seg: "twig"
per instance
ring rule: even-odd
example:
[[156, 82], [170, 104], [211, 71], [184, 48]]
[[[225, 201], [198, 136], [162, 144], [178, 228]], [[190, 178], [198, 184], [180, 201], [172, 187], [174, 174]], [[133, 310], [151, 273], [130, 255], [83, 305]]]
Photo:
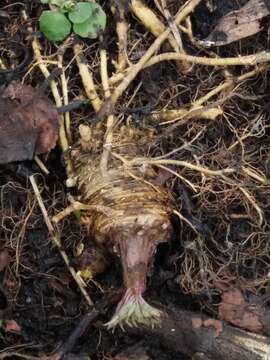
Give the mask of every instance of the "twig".
[[45, 165], [36, 154], [34, 157], [34, 159], [36, 163], [44, 174], [47, 175], [49, 175], [50, 172], [49, 171]]
[[45, 222], [50, 235], [53, 242], [57, 247], [65, 263], [73, 278], [77, 284], [80, 290], [86, 301], [89, 306], [93, 306], [93, 302], [82, 285], [80, 279], [77, 275], [75, 270], [70, 264], [70, 262], [66, 253], [63, 249], [61, 243], [60, 236], [58, 232], [53, 226], [50, 220], [39, 191], [37, 184], [33, 175], [32, 174], [29, 178], [30, 181], [37, 200], [43, 216]]

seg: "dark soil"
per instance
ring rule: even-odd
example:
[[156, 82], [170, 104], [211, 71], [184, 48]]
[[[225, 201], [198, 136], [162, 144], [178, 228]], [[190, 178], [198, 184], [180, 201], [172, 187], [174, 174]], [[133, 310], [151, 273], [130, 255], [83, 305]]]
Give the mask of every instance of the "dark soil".
[[[21, 358], [20, 353], [35, 356], [49, 355], [55, 352], [68, 338], [88, 309], [57, 249], [53, 246], [45, 224], [28, 180], [29, 174], [39, 174], [36, 178], [43, 189], [42, 198], [51, 217], [67, 205], [65, 182], [66, 178], [63, 157], [58, 147], [47, 156], [46, 163], [51, 175], [45, 177], [34, 162], [28, 161], [0, 166], [0, 254], [7, 251], [9, 256], [3, 268], [0, 261], [0, 317], [4, 320], [15, 320], [22, 330], [16, 332], [6, 332], [4, 326], [0, 327], [0, 359], [2, 354], [13, 359]], [[262, 243], [267, 252], [267, 230], [263, 231], [245, 219], [230, 220], [226, 212], [241, 213], [245, 208], [238, 198], [225, 199], [221, 190], [219, 199], [214, 191], [202, 195], [205, 200], [203, 207], [197, 197], [191, 198], [186, 188], [177, 183], [174, 186], [174, 193], [182, 203], [183, 214], [190, 217], [206, 238], [205, 247], [196, 253], [215, 250], [213, 256], [221, 263], [228, 256], [225, 252], [227, 241], [235, 245], [234, 260], [228, 268], [241, 279], [255, 279], [268, 272], [269, 263], [268, 254], [264, 253], [257, 259], [251, 257], [242, 261], [236, 256], [249, 246], [248, 239], [243, 246], [239, 243], [250, 236], [263, 236]], [[118, 330], [113, 333], [106, 330], [103, 325], [110, 318], [122, 288], [121, 269], [117, 259], [113, 259], [108, 270], [95, 279], [99, 286], [91, 282], [87, 289], [97, 306], [102, 310], [97, 320], [93, 321], [72, 349], [75, 359], [83, 359], [85, 355], [93, 359], [111, 359], [123, 350], [140, 342], [151, 358], [156, 360], [187, 359], [184, 355], [163, 347], [157, 339], [127, 333]], [[181, 287], [181, 261], [194, 237], [188, 227], [175, 221], [175, 236], [170, 244], [161, 245], [158, 249], [146, 296], [152, 302], [216, 315], [216, 305], [220, 299], [218, 292], [209, 293], [205, 288], [193, 293]], [[2, 0], [0, 7], [0, 58], [6, 59], [11, 70], [0, 71], [0, 85], [5, 86], [12, 80], [21, 80], [28, 70], [32, 61], [32, 53], [26, 29], [20, 28], [18, 19], [21, 9], [25, 7], [35, 25], [41, 10], [40, 1], [26, 1], [15, 3], [9, 0]], [[169, 63], [142, 73], [140, 80], [146, 83], [137, 94], [138, 105], [133, 112], [137, 125], [141, 126], [146, 113], [154, 106], [159, 93], [176, 82], [179, 76], [174, 64]], [[215, 124], [208, 127], [204, 138], [195, 149], [194, 153], [209, 155], [211, 163], [218, 164], [223, 161], [236, 166], [240, 161], [240, 151], [232, 154], [226, 153], [226, 145], [230, 144], [234, 135], [227, 123], [219, 119]], [[223, 15], [242, 6], [247, 0], [204, 0], [192, 16], [195, 36], [201, 39], [205, 39]], [[268, 79], [262, 76], [251, 81], [249, 90], [259, 96], [254, 101], [246, 102], [241, 97], [232, 100], [226, 110], [233, 119], [233, 101], [237, 102], [238, 114], [234, 126], [245, 128], [245, 121], [252, 121], [258, 110], [269, 111], [269, 104], [265, 96], [269, 91]], [[213, 83], [206, 83], [209, 79], [208, 71], [195, 72], [181, 77], [182, 84], [189, 84], [187, 90], [173, 100], [172, 106], [178, 107], [190, 102], [197, 87], [202, 91], [220, 82], [218, 73], [213, 75]], [[86, 238], [86, 233], [75, 217], [69, 217], [60, 224], [63, 246], [72, 262], [76, 263], [75, 256], [77, 246]], [[242, 55], [269, 48], [269, 44], [265, 40], [267, 36], [267, 29], [252, 39], [245, 39], [239, 45], [233, 44], [216, 51], [221, 55], [238, 54], [240, 46]], [[250, 151], [258, 144], [262, 143], [261, 158], [257, 160], [270, 172], [269, 147], [269, 128], [264, 137], [250, 140]], [[256, 193], [265, 210], [266, 223], [270, 221], [269, 200], [260, 188]], [[41, 87], [44, 81], [37, 70], [26, 81], [36, 87]], [[209, 149], [215, 148], [217, 138], [222, 138], [223, 143], [211, 158]], [[76, 85], [78, 79], [75, 75], [71, 82], [75, 94], [79, 91]], [[211, 241], [212, 235], [220, 246], [216, 249]], [[258, 289], [259, 294], [267, 292], [267, 286]], [[170, 139], [165, 139], [162, 145], [170, 147]], [[108, 47], [114, 47], [108, 36]], [[13, 26], [6, 27], [7, 22], [13, 22]], [[146, 31], [138, 25], [137, 31]], [[217, 194], [220, 186], [217, 181], [216, 188]], [[232, 75], [239, 75], [237, 68]], [[132, 110], [123, 107], [123, 112]], [[179, 137], [185, 132], [179, 130]], [[87, 109], [84, 116], [89, 117]], [[11, 352], [19, 354], [8, 356]], [[10, 57], [10, 50], [14, 56]]]
[[[29, 353], [33, 355], [48, 354], [55, 351], [67, 338], [74, 329], [87, 310], [82, 298], [57, 249], [52, 246], [48, 232], [38, 208], [35, 208], [29, 219], [25, 219], [26, 210], [33, 205], [33, 200], [27, 180], [27, 175], [40, 171], [31, 162], [1, 166], [2, 211], [1, 215], [2, 227], [0, 234], [1, 244], [0, 254], [3, 249], [8, 249], [9, 257], [8, 265], [1, 273], [1, 280], [4, 293], [0, 306], [4, 319], [14, 319], [22, 329], [18, 334], [12, 333], [3, 333], [0, 339], [0, 349], [8, 349], [16, 344], [16, 350]], [[92, 359], [103, 359], [105, 353], [108, 357], [119, 353], [124, 349], [142, 340], [142, 344], [153, 359], [187, 359], [180, 354], [163, 348], [155, 339], [132, 335], [131, 337], [119, 330], [113, 334], [104, 329], [103, 324], [108, 319], [111, 312], [106, 310], [101, 315], [98, 321], [88, 328], [86, 333], [80, 338], [73, 351], [81, 360], [86, 353]], [[174, 268], [170, 262], [179, 250], [179, 244], [174, 243], [170, 248], [167, 244], [160, 248], [156, 257], [155, 271], [147, 297], [158, 303], [168, 304], [175, 303], [190, 308], [191, 301], [181, 294]], [[47, 204], [51, 203], [51, 194], [57, 194], [61, 197], [53, 199], [54, 205], [54, 210], [62, 206], [64, 193], [63, 185], [64, 169], [56, 170], [53, 165], [53, 161], [61, 161], [55, 154], [51, 154], [47, 163], [52, 163], [52, 175], [46, 180], [39, 178], [45, 187], [43, 194]], [[109, 270], [103, 275], [96, 279], [105, 290], [103, 294], [93, 285], [90, 289], [92, 297], [98, 305], [103, 303], [112, 286], [121, 290], [121, 270], [117, 258]], [[74, 258], [74, 248], [85, 236], [76, 219], [68, 220], [68, 227], [63, 229], [62, 238], [70, 258]], [[19, 234], [25, 221], [27, 221], [24, 235], [19, 239]], [[18, 252], [20, 261], [16, 261], [16, 247], [20, 241]]]

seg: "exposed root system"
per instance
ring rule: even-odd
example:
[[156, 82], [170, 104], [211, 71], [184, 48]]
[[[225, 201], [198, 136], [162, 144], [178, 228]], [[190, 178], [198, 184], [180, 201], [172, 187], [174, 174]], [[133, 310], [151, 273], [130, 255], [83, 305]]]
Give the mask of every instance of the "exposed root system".
[[[36, 89], [55, 103], [59, 113], [59, 143], [55, 149], [30, 161], [0, 165], [0, 280], [8, 305], [0, 309], [4, 321], [0, 328], [1, 358], [9, 357], [15, 347], [17, 358], [45, 358], [53, 353], [58, 360], [57, 348], [73, 333], [83, 314], [89, 313], [89, 306], [95, 315], [80, 337], [75, 334], [77, 343], [68, 344], [68, 349], [81, 359], [86, 354], [94, 359], [112, 358], [141, 339], [120, 330], [131, 327], [155, 329], [160, 335], [167, 318], [163, 310], [173, 306], [194, 312], [203, 312], [217, 322], [223, 289], [237, 289], [246, 303], [268, 312], [270, 276], [269, 209], [270, 198], [269, 51], [269, 16], [264, 16], [258, 31], [221, 47], [205, 47], [207, 37], [214, 32], [221, 18], [245, 5], [248, 1], [154, 0], [141, 0], [98, 2], [106, 12], [108, 21], [105, 32], [96, 40], [80, 38], [72, 34], [61, 43], [49, 42], [38, 30], [38, 19], [43, 9], [49, 6], [38, 1], [15, 2], [3, 0], [0, 9], [0, 62], [0, 85], [6, 88], [12, 79]], [[149, 339], [152, 359], [182, 359], [179, 352], [165, 353], [153, 337]], [[14, 333], [6, 331], [8, 320], [15, 320], [23, 331]], [[258, 330], [266, 336], [267, 323]], [[252, 328], [245, 318], [245, 329]]]

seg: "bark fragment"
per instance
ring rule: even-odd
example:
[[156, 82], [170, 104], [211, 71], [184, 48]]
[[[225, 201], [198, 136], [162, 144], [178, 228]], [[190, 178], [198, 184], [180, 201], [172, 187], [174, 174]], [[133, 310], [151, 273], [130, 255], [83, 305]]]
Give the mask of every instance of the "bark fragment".
[[202, 41], [202, 45], [209, 46], [223, 46], [253, 35], [262, 30], [260, 20], [266, 16], [270, 13], [270, 9], [268, 1], [262, 0], [250, 0], [249, 2], [238, 10], [237, 11], [233, 11], [223, 16], [215, 28], [206, 39]]

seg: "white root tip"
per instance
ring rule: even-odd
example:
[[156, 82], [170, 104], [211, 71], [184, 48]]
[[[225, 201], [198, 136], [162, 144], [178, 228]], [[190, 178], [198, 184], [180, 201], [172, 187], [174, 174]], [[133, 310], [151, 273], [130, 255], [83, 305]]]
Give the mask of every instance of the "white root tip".
[[125, 326], [134, 327], [142, 326], [146, 326], [151, 327], [160, 326], [163, 312], [153, 307], [146, 302], [141, 295], [137, 295], [133, 294], [131, 290], [128, 289], [120, 303], [118, 305], [116, 311], [111, 320], [104, 325], [109, 329], [113, 329], [117, 326], [120, 326], [123, 331]]

